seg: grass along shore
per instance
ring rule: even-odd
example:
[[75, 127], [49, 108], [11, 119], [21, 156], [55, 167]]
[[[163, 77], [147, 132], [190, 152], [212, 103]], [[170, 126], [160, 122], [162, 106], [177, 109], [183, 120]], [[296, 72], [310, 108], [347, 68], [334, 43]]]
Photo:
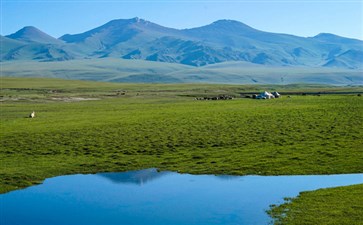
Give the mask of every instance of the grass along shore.
[[[51, 79], [9, 78], [1, 78], [1, 114], [0, 191], [2, 193], [40, 183], [46, 178], [65, 174], [86, 173], [94, 173], [108, 171], [123, 171], [155, 167], [160, 169], [199, 174], [229, 174], [234, 175], [257, 174], [266, 175], [363, 173], [362, 139], [363, 99], [355, 94], [310, 96], [297, 95], [293, 97], [270, 100], [257, 100], [242, 98], [223, 101], [195, 101], [194, 97], [224, 95], [239, 96], [239, 92], [249, 92], [266, 90], [289, 91], [363, 91], [360, 87], [343, 88], [333, 87], [292, 85], [288, 86], [250, 86], [181, 84], [177, 85], [124, 84], [55, 80]], [[321, 203], [327, 211], [334, 210], [328, 200]], [[348, 199], [359, 197], [351, 193], [343, 192], [342, 196]], [[36, 110], [36, 118], [30, 119], [26, 117], [32, 110]], [[305, 194], [297, 199], [312, 199], [314, 195]], [[350, 214], [335, 218], [341, 222]], [[332, 194], [333, 201], [339, 197]]]
[[330, 188], [307, 192], [303, 192], [296, 198], [291, 199], [287, 198], [284, 204], [272, 206], [268, 213], [274, 220], [274, 224], [279, 225], [310, 225], [314, 224], [335, 225], [358, 225], [362, 224], [363, 218], [363, 184], [355, 185], [344, 187]]

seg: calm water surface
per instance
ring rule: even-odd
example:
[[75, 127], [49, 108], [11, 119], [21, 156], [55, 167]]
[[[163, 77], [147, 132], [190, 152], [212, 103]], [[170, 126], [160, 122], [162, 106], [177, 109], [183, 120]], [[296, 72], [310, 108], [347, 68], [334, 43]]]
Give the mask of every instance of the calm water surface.
[[328, 187], [332, 187], [363, 183], [363, 174], [333, 175], [305, 176], [225, 176], [180, 174], [171, 172], [159, 172], [155, 169], [118, 173], [103, 173], [92, 175], [75, 175], [63, 176], [47, 179], [40, 185], [0, 195], [0, 225], [56, 225], [60, 224], [69, 225], [91, 225], [95, 224], [110, 225], [182, 225], [210, 225], [215, 224], [234, 225], [268, 224], [270, 219], [265, 212], [271, 204], [283, 203], [283, 197], [292, 197], [297, 196], [298, 192]]

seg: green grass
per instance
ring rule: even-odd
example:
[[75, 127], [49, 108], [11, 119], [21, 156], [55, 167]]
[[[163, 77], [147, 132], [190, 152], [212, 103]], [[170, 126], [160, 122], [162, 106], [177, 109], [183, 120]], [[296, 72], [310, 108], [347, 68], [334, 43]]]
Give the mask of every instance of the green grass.
[[94, 80], [108, 82], [121, 82], [146, 83], [150, 82], [159, 83], [212, 83], [235, 84], [283, 84], [306, 83], [313, 83], [339, 85], [348, 85], [363, 84], [362, 74], [362, 70], [357, 70], [333, 68], [293, 66], [272, 66], [260, 65], [244, 62], [226, 62], [208, 65], [200, 67], [189, 66], [175, 63], [157, 62], [141, 60], [129, 60], [117, 58], [103, 58], [99, 59], [82, 59], [65, 61], [49, 62], [39, 62], [31, 60], [20, 60], [0, 62], [1, 70], [3, 76], [23, 77], [48, 77], [65, 79]]
[[310, 192], [303, 192], [296, 198], [291, 201], [291, 199], [286, 199], [284, 204], [277, 206], [273, 206], [268, 212], [275, 220], [275, 225], [308, 225], [315, 224], [338, 225], [357, 225], [362, 224], [363, 218], [363, 184], [359, 185], [356, 185], [345, 187], [322, 189]]
[[[103, 171], [123, 171], [154, 167], [161, 169], [197, 174], [229, 174], [234, 175], [257, 174], [271, 175], [294, 174], [323, 174], [362, 173], [363, 169], [362, 139], [363, 99], [355, 94], [347, 95], [296, 96], [271, 100], [258, 100], [239, 98], [227, 101], [195, 101], [194, 96], [215, 96], [221, 94], [238, 95], [239, 92], [244, 92], [275, 89], [279, 91], [361, 91], [362, 88], [346, 88], [292, 85], [288, 86], [269, 86], [197, 85], [188, 84], [178, 85], [122, 84], [39, 79], [1, 78], [0, 190], [2, 193], [42, 182], [46, 178], [65, 174], [86, 173], [95, 173]], [[76, 97], [100, 99], [91, 101], [75, 101]], [[36, 118], [32, 119], [26, 118], [32, 110], [36, 110]], [[311, 200], [311, 195], [303, 194], [301, 198]], [[321, 205], [330, 206], [330, 199]], [[119, 96], [118, 92], [127, 93]]]

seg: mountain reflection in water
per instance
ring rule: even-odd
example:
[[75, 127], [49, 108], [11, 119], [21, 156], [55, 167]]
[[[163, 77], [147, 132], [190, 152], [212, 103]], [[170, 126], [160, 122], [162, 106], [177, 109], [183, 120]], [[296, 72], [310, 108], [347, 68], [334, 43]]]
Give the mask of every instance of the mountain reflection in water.
[[[149, 169], [139, 170], [124, 172], [99, 173], [95, 175], [97, 175], [107, 179], [113, 182], [114, 183], [120, 183], [142, 185], [162, 177], [169, 174], [173, 174], [173, 172], [167, 171], [159, 171], [159, 170], [155, 168], [151, 168]], [[242, 178], [238, 176], [226, 175], [208, 175], [210, 176], [214, 176], [219, 179], [224, 180], [228, 180], [238, 179]]]
[[131, 171], [119, 173], [115, 172], [116, 173], [101, 173], [97, 174], [97, 175], [107, 179], [115, 183], [127, 183], [131, 184], [142, 185], [166, 175], [171, 173], [167, 171], [158, 171], [158, 170], [154, 168], [149, 168], [151, 169], [147, 169], [135, 171]]
[[296, 197], [299, 192], [324, 188], [363, 183], [363, 174], [292, 176], [241, 176], [180, 174], [175, 172], [160, 172], [156, 169], [146, 169], [146, 170], [123, 172], [119, 173], [83, 174], [56, 177], [47, 179], [42, 184], [0, 195], [0, 225], [66, 225], [70, 224], [109, 225], [123, 224], [128, 225], [222, 225], [252, 225], [269, 224], [270, 220], [265, 211], [272, 204], [278, 204], [282, 202], [284, 197]]

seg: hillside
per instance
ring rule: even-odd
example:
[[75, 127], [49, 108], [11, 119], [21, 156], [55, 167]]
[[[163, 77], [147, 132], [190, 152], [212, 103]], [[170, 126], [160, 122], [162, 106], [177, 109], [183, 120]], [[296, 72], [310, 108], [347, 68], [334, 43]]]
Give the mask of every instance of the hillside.
[[[25, 52], [17, 52], [18, 57], [9, 57], [10, 53], [16, 51], [16, 48], [12, 48], [5, 44], [8, 53], [2, 55], [2, 60], [22, 60], [26, 59], [39, 60], [39, 52], [38, 48], [25, 47], [25, 45], [43, 44], [42, 49], [48, 49], [50, 44], [57, 53], [63, 52], [63, 60], [78, 58], [96, 58], [111, 57], [129, 59], [139, 59], [183, 64], [195, 66], [201, 66], [228, 61], [242, 61], [265, 65], [283, 66], [287, 65], [317, 67], [321, 66], [354, 69], [363, 69], [362, 63], [358, 56], [363, 55], [363, 41], [341, 37], [331, 34], [320, 34], [314, 37], [307, 38], [284, 34], [271, 33], [258, 30], [240, 22], [231, 20], [220, 20], [208, 25], [196, 28], [180, 30], [166, 27], [138, 18], [113, 20], [103, 25], [79, 34], [66, 34], [56, 39], [34, 27], [28, 26], [11, 35], [6, 35], [7, 38], [24, 42], [22, 48]], [[55, 57], [51, 55], [47, 58], [51, 61], [59, 61], [59, 57]], [[354, 54], [344, 54], [348, 52], [354, 52]]]
[[[174, 83], [179, 82], [266, 83], [270, 82], [280, 84], [296, 82], [323, 83], [342, 85], [351, 84], [362, 84], [363, 56], [363, 41], [324, 33], [311, 37], [306, 38], [297, 36], [260, 31], [240, 22], [231, 20], [220, 20], [208, 25], [196, 28], [180, 30], [166, 27], [138, 18], [113, 20], [103, 25], [79, 34], [66, 34], [57, 39], [31, 26], [26, 27], [13, 34], [0, 37], [2, 47], [0, 57], [3, 67], [3, 75], [10, 76], [42, 76], [124, 82], [149, 82]], [[41, 64], [45, 62], [58, 62], [55, 64]]]

